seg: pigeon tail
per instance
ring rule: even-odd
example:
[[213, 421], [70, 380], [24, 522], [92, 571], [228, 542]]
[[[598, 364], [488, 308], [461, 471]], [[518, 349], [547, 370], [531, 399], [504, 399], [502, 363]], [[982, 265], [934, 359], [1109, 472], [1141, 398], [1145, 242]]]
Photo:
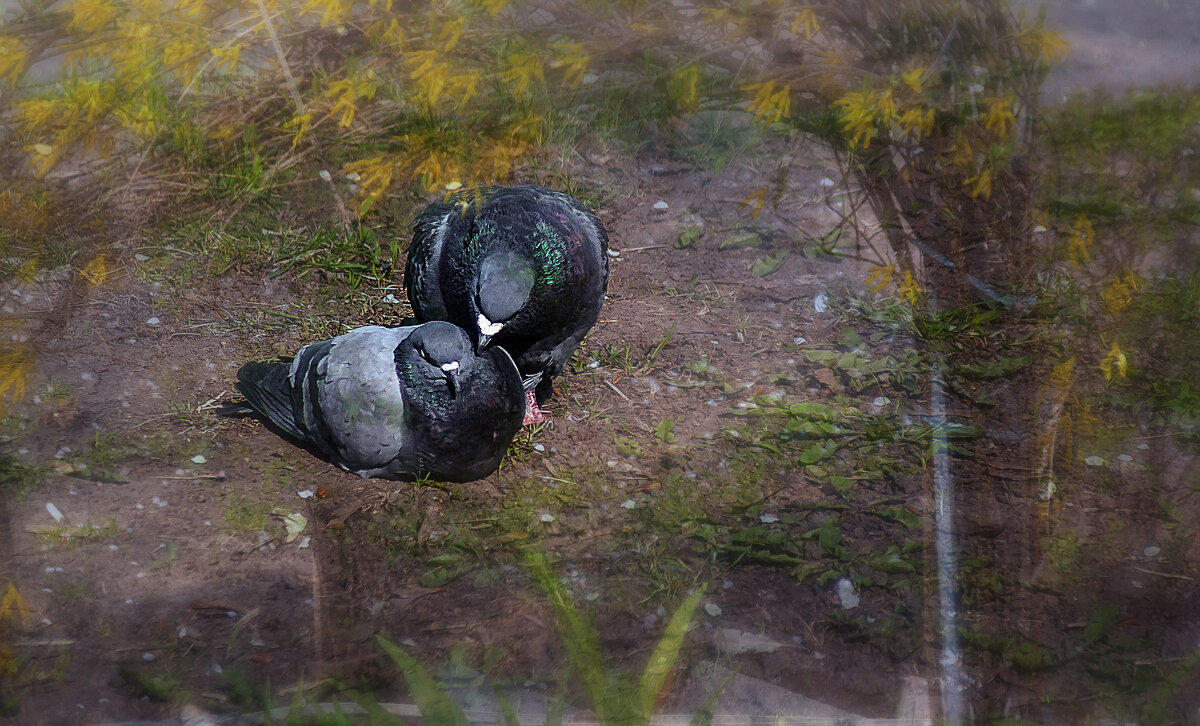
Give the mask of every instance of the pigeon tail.
[[250, 405], [267, 416], [270, 421], [289, 435], [301, 441], [306, 441], [310, 439], [300, 427], [295, 418], [292, 403], [291, 385], [289, 379], [289, 365], [285, 363], [248, 362], [238, 370], [236, 387], [246, 398]]

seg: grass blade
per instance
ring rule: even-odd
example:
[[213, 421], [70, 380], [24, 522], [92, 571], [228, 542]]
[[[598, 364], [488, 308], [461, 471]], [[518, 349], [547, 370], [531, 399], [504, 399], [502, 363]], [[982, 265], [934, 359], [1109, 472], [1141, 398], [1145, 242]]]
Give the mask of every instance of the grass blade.
[[431, 726], [468, 726], [468, 722], [464, 713], [459, 705], [447, 697], [425, 670], [409, 655], [397, 646], [378, 634], [375, 639], [384, 651], [400, 668], [411, 691], [417, 706], [426, 722]]
[[569, 659], [589, 695], [592, 707], [602, 724], [614, 724], [618, 722], [617, 716], [621, 709], [621, 695], [614, 692], [614, 684], [610, 682], [602, 660], [598, 634], [595, 629], [576, 608], [569, 594], [552, 571], [545, 555], [539, 552], [529, 551], [526, 556], [534, 578], [544, 591], [556, 614], [558, 630], [567, 650]]
[[705, 589], [699, 588], [675, 611], [650, 656], [637, 689], [637, 704], [644, 723], [648, 723], [654, 711], [656, 700], [678, 657], [688, 625]]

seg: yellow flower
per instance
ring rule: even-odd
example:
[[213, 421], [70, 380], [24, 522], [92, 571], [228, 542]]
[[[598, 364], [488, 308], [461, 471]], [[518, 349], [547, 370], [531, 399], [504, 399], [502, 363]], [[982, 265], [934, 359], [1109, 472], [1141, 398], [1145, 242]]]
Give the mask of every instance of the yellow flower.
[[900, 287], [901, 296], [908, 301], [910, 305], [916, 305], [920, 300], [923, 293], [923, 289], [909, 270], [905, 270], [903, 280]]
[[930, 108], [924, 108], [915, 107], [907, 110], [899, 117], [898, 124], [905, 136], [911, 135], [913, 139], [919, 141], [932, 131], [934, 120], [934, 110]]
[[984, 118], [984, 124], [986, 129], [998, 137], [1003, 137], [1007, 136], [1009, 128], [1015, 124], [1015, 119], [1012, 109], [1012, 96], [1002, 96], [991, 100]]
[[1092, 259], [1092, 247], [1094, 243], [1095, 235], [1094, 228], [1085, 215], [1080, 214], [1074, 223], [1071, 234], [1068, 240], [1068, 257], [1074, 266], [1082, 266]]
[[373, 98], [378, 87], [374, 70], [369, 68], [364, 74], [360, 72], [348, 78], [332, 82], [324, 94], [325, 98], [337, 98], [330, 112], [331, 115], [340, 112], [339, 126], [343, 128], [349, 127], [352, 123], [358, 107], [357, 101]]
[[1106, 380], [1111, 380], [1114, 376], [1121, 378], [1126, 377], [1127, 367], [1127, 359], [1125, 354], [1115, 340], [1109, 351], [1100, 363], [1100, 368]]
[[102, 253], [98, 255], [80, 271], [80, 275], [88, 282], [90, 287], [95, 287], [101, 285], [107, 280], [109, 273], [107, 263], [106, 254]]
[[902, 74], [902, 82], [916, 93], [920, 93], [922, 91], [925, 69], [918, 67]]
[[449, 21], [443, 24], [438, 34], [438, 41], [443, 43], [443, 52], [450, 52], [457, 44], [462, 35], [465, 25], [466, 20], [465, 16], [461, 16], [455, 20]]
[[990, 197], [992, 178], [992, 169], [984, 169], [979, 173], [967, 178], [964, 182], [964, 186], [970, 186], [969, 193], [971, 197], [977, 198], [981, 196], [986, 200]]
[[766, 198], [767, 187], [763, 186], [752, 191], [739, 203], [738, 207], [739, 211], [749, 206], [753, 203], [753, 209], [750, 217], [755, 218], [760, 214], [765, 204]]
[[117, 8], [105, 0], [77, 0], [64, 7], [63, 12], [70, 14], [71, 18], [67, 27], [68, 31], [77, 31], [87, 34], [95, 33], [107, 26], [117, 14]]
[[1051, 63], [1056, 62], [1070, 50], [1070, 44], [1058, 32], [1039, 27], [1025, 29], [1016, 38], [1018, 44], [1027, 54], [1037, 54], [1044, 62]]
[[475, 5], [483, 8], [489, 15], [493, 16], [497, 14], [509, 4], [509, 0], [473, 0]]
[[1134, 272], [1126, 272], [1110, 281], [1101, 294], [1102, 303], [1110, 315], [1117, 315], [1126, 309], [1131, 304], [1133, 295], [1141, 286], [1141, 280]]
[[880, 119], [883, 124], [890, 124], [896, 114], [896, 108], [891, 88], [880, 94], [875, 101], [876, 114]]
[[881, 290], [888, 285], [892, 281], [895, 271], [893, 266], [889, 265], [872, 266], [865, 280], [867, 285], [872, 291], [877, 292]]
[[584, 43], [557, 43], [549, 46], [557, 54], [550, 63], [550, 68], [563, 69], [563, 80], [575, 87], [579, 86], [592, 57], [585, 50]]
[[382, 155], [347, 163], [342, 169], [345, 174], [359, 174], [360, 195], [361, 201], [358, 211], [360, 215], [365, 215], [370, 209], [378, 198], [390, 188], [393, 175], [396, 169], [396, 163], [394, 159]]
[[749, 111], [754, 114], [756, 121], [765, 126], [781, 120], [790, 113], [790, 98], [791, 90], [788, 85], [772, 80], [744, 86], [743, 90], [751, 91], [755, 94], [748, 107]]
[[[13, 345], [0, 352], [0, 412], [5, 396], [14, 402], [24, 397], [25, 385], [32, 372], [32, 361], [24, 346]], [[7, 594], [0, 608], [7, 613], [10, 605], [10, 599]]]
[[833, 105], [841, 109], [842, 117], [841, 122], [844, 133], [850, 137], [849, 145], [851, 149], [866, 147], [874, 133], [875, 117], [876, 112], [872, 93], [868, 90], [854, 92], [849, 92], [834, 101]]
[[234, 71], [240, 60], [240, 52], [242, 48], [241, 43], [233, 46], [225, 48], [211, 48], [210, 51], [212, 55], [218, 59], [215, 67], [218, 69], [224, 64], [230, 72]]
[[12, 616], [24, 618], [29, 618], [30, 611], [13, 582], [9, 582], [6, 593], [0, 603], [0, 620]]
[[282, 125], [283, 130], [293, 129], [292, 148], [296, 148], [311, 126], [313, 115], [310, 111], [309, 113], [297, 114]]
[[18, 82], [25, 71], [27, 56], [27, 52], [18, 38], [10, 37], [2, 37], [0, 41], [0, 78], [7, 78], [9, 82], [14, 84]]
[[544, 81], [544, 72], [542, 60], [534, 51], [522, 49], [512, 52], [505, 60], [507, 67], [500, 75], [501, 82], [511, 85], [513, 96], [523, 96], [533, 80]]
[[790, 34], [795, 35], [800, 28], [803, 27], [806, 40], [811, 40], [812, 36], [820, 30], [820, 26], [816, 15], [811, 7], [806, 7], [801, 9], [791, 27]]

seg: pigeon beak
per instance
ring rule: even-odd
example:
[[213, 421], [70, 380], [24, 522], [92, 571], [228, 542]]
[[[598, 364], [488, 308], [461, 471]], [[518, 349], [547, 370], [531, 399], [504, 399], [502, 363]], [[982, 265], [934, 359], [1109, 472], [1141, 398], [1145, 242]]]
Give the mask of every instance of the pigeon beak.
[[479, 334], [476, 346], [476, 355], [481, 354], [487, 347], [490, 343], [492, 338], [503, 328], [503, 323], [494, 323], [487, 319], [482, 313], [477, 316], [477, 323]]
[[461, 390], [461, 383], [459, 377], [459, 364], [456, 360], [442, 365], [439, 367], [446, 375], [447, 384], [449, 388], [451, 398], [456, 398]]

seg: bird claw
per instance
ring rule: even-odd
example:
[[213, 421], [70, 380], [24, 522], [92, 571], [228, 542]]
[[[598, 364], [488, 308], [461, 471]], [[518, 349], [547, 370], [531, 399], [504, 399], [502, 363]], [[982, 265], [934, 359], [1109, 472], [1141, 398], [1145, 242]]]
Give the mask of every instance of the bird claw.
[[549, 420], [540, 409], [537, 403], [534, 391], [527, 391], [525, 394], [525, 414], [523, 422], [523, 426], [531, 426], [544, 423]]

